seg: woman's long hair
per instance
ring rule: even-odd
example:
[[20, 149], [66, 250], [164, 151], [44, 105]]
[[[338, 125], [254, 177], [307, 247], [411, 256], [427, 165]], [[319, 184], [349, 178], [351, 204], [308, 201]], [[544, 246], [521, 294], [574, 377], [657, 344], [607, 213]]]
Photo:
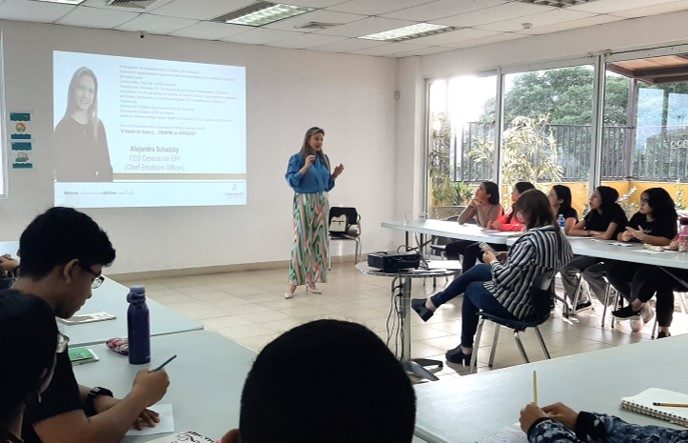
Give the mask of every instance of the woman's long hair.
[[541, 191], [535, 189], [531, 189], [523, 193], [520, 197], [517, 203], [518, 210], [526, 216], [527, 221], [525, 225], [527, 229], [542, 227], [550, 225], [558, 229], [558, 225], [553, 213], [547, 196]]
[[79, 79], [84, 76], [92, 78], [94, 85], [94, 90], [93, 101], [91, 105], [87, 110], [88, 124], [94, 135], [97, 137], [97, 123], [100, 121], [97, 115], [98, 103], [98, 82], [97, 78], [92, 70], [86, 67], [79, 67], [74, 73], [69, 84], [66, 110], [63, 118], [69, 118], [75, 111], [77, 107], [74, 99]]
[[305, 162], [306, 157], [309, 155], [314, 155], [319, 156], [326, 166], [329, 172], [330, 168], [329, 158], [323, 153], [322, 149], [318, 152], [312, 149], [309, 144], [310, 139], [313, 135], [320, 134], [325, 135], [324, 130], [318, 127], [312, 127], [306, 131], [301, 149], [299, 153], [301, 156], [303, 162]]
[[604, 186], [598, 186], [596, 189], [600, 195], [601, 199], [601, 203], [598, 212], [603, 213], [607, 212], [616, 202], [619, 197], [618, 191], [612, 187]]
[[572, 194], [570, 188], [566, 186], [562, 185], [554, 185], [553, 188], [558, 200], [562, 200], [559, 206], [559, 211], [557, 215], [562, 214], [566, 211], [569, 212], [573, 209], [572, 206]]
[[652, 218], [657, 219], [669, 219], [675, 222], [678, 217], [677, 213], [675, 209], [675, 204], [672, 198], [667, 191], [662, 188], [654, 187], [656, 188], [650, 188], [644, 191], [641, 195], [646, 195], [648, 200], [648, 204], [652, 209]]
[[485, 190], [490, 196], [488, 203], [494, 205], [499, 204], [499, 188], [497, 184], [493, 182], [489, 181], [483, 181], [482, 183]]

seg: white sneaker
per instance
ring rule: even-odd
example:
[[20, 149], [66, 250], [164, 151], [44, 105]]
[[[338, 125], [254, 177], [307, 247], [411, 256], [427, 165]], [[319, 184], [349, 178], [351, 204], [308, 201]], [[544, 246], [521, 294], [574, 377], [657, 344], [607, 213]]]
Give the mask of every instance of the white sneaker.
[[637, 318], [639, 319], [632, 319], [630, 322], [630, 326], [632, 331], [635, 332], [640, 332], [643, 328], [644, 324], [642, 318]]

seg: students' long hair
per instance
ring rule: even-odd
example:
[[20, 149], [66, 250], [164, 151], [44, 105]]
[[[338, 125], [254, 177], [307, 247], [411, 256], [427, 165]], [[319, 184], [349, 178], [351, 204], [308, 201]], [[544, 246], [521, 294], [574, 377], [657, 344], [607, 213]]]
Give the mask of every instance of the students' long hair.
[[490, 198], [488, 199], [488, 203], [494, 205], [499, 204], [499, 188], [497, 184], [493, 182], [489, 181], [483, 181], [482, 184], [484, 188], [486, 193], [490, 194]]
[[542, 227], [550, 225], [559, 228], [553, 213], [547, 196], [541, 191], [535, 189], [531, 189], [523, 193], [520, 197], [517, 203], [518, 211], [522, 212], [527, 220], [526, 225], [527, 229]]
[[657, 219], [669, 219], [675, 222], [678, 216], [675, 208], [675, 204], [672, 198], [665, 189], [656, 187], [657, 188], [650, 188], [644, 191], [641, 195], [647, 196], [648, 204], [652, 209], [652, 218]]
[[93, 101], [91, 105], [87, 110], [88, 124], [94, 135], [97, 137], [97, 123], [100, 121], [97, 115], [98, 101], [98, 82], [97, 78], [92, 70], [86, 67], [79, 67], [74, 73], [69, 84], [66, 110], [63, 119], [71, 117], [77, 108], [77, 106], [74, 99], [76, 90], [78, 86], [78, 82], [81, 77], [86, 76], [90, 77], [94, 83], [94, 88]]
[[601, 199], [601, 203], [599, 209], [598, 207], [598, 212], [603, 213], [607, 213], [616, 202], [619, 197], [618, 191], [612, 187], [604, 186], [598, 186], [596, 189], [600, 195]]
[[329, 159], [323, 152], [322, 147], [318, 153], [310, 147], [309, 142], [310, 138], [314, 135], [319, 134], [325, 135], [324, 130], [318, 127], [312, 127], [306, 131], [301, 149], [299, 153], [302, 158], [302, 162], [305, 162], [306, 157], [309, 155], [314, 155], [319, 156], [326, 166], [329, 172], [330, 168], [330, 164]]
[[562, 185], [554, 185], [553, 188], [558, 200], [561, 200], [559, 207], [558, 213], [554, 215], [562, 214], [565, 212], [569, 212], [573, 210], [572, 205], [572, 194], [570, 188], [566, 186]]

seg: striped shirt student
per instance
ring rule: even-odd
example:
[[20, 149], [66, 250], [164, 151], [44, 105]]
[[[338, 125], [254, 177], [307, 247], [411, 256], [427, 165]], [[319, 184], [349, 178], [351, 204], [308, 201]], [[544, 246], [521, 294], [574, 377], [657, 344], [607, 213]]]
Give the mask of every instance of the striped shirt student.
[[508, 320], [529, 320], [534, 317], [535, 309], [530, 299], [530, 287], [540, 274], [547, 272], [560, 270], [573, 256], [571, 247], [558, 227], [546, 195], [539, 190], [531, 189], [526, 191], [518, 198], [518, 208], [515, 216], [528, 229], [514, 245], [509, 253], [486, 250], [483, 257], [486, 263], [477, 265], [459, 276], [443, 290], [426, 299], [412, 299], [411, 307], [424, 321], [428, 321], [440, 306], [457, 296], [463, 294], [463, 301], [461, 309], [461, 341], [459, 346], [446, 352], [445, 356], [450, 363], [468, 364], [472, 355], [474, 338], [478, 324], [478, 312], [482, 311]]
[[484, 283], [484, 287], [495, 296], [498, 302], [504, 306], [511, 314], [520, 319], [527, 319], [533, 316], [533, 307], [530, 300], [530, 285], [537, 276], [548, 271], [556, 271], [560, 269], [574, 257], [568, 242], [553, 225], [528, 230], [512, 247], [506, 262], [495, 261], [491, 264], [492, 280]]

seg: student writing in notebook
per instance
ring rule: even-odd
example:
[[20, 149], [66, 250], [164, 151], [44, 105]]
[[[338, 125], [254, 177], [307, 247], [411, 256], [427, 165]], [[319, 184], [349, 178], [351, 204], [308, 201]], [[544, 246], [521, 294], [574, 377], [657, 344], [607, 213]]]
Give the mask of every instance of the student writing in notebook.
[[[165, 394], [170, 381], [164, 370], [153, 372], [141, 369], [134, 378], [131, 391], [122, 399], [116, 398], [105, 388], [91, 388], [78, 385], [69, 360], [67, 338], [60, 333], [61, 346], [56, 353], [53, 377], [39, 399], [31, 398], [26, 405], [21, 438], [27, 443], [42, 442], [115, 443], [121, 441], [129, 427], [154, 426], [158, 419], [156, 413], [147, 409]], [[68, 319], [82, 306], [104, 279], [101, 275], [102, 269], [114, 260], [115, 252], [105, 232], [87, 215], [70, 208], [55, 207], [36, 217], [23, 232], [20, 238], [21, 272], [11, 288], [0, 293], [0, 299], [10, 294], [38, 296], [50, 305], [55, 316]], [[58, 340], [53, 329], [41, 331], [52, 340]], [[107, 382], [107, 373], [102, 376]]]
[[628, 423], [615, 416], [604, 414], [581, 411], [577, 412], [562, 403], [557, 403], [540, 408], [533, 403], [529, 403], [520, 411], [520, 424], [523, 431], [527, 433], [528, 441], [533, 442], [565, 442], [569, 441], [608, 442], [665, 443], [684, 442], [688, 441], [688, 430], [682, 429], [672, 429], [653, 425], [644, 426]]

